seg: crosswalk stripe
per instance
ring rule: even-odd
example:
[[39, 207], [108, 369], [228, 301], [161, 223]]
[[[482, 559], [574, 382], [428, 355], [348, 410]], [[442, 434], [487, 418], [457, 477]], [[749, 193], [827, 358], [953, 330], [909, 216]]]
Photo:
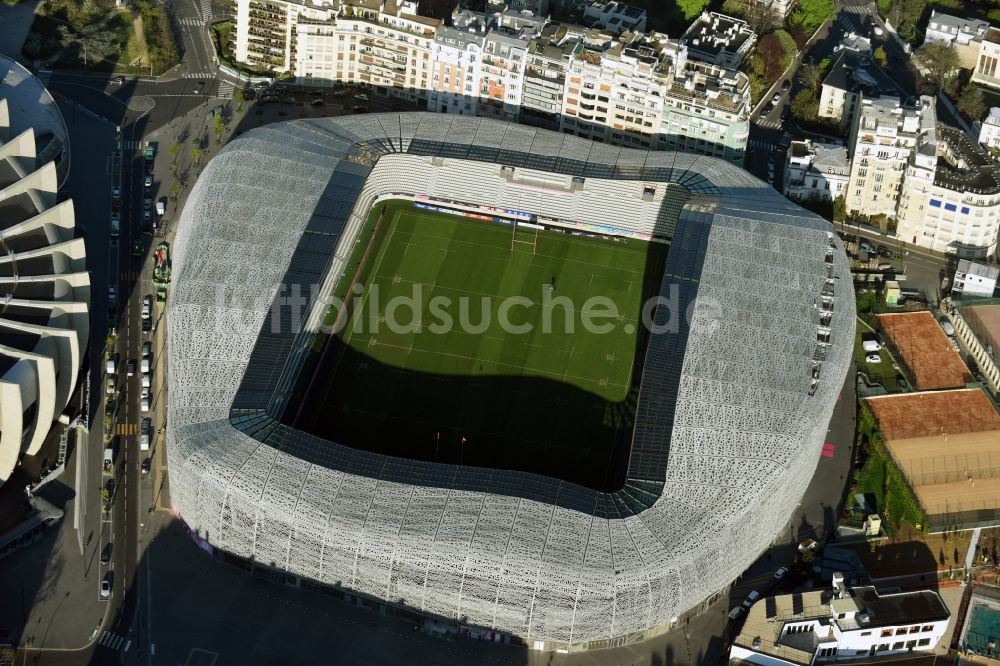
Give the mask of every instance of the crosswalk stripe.
[[118, 650], [124, 641], [124, 637], [110, 632], [104, 631], [99, 641], [100, 644], [112, 650]]
[[200, 13], [203, 21], [206, 23], [211, 22], [213, 14], [212, 9], [212, 0], [200, 0]]
[[183, 75], [184, 78], [214, 78], [215, 74], [210, 72], [188, 72]]
[[179, 19], [178, 22], [182, 25], [194, 27], [199, 27], [205, 24], [204, 19], [198, 18], [192, 18], [188, 17]]
[[138, 429], [137, 424], [133, 423], [118, 423], [116, 427], [116, 434], [121, 435], [135, 435]]
[[224, 81], [220, 81], [219, 88], [217, 95], [220, 99], [232, 99], [234, 91], [234, 86], [227, 81], [222, 80]]

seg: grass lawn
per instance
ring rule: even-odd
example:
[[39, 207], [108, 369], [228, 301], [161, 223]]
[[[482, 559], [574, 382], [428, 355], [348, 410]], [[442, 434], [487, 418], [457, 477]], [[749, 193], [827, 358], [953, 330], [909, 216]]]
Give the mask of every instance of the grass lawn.
[[[323, 378], [306, 397], [299, 427], [350, 446], [405, 457], [487, 467], [533, 471], [604, 489], [613, 485], [616, 468], [629, 444], [646, 336], [639, 319], [642, 303], [659, 290], [667, 246], [628, 239], [611, 240], [520, 228], [516, 233], [511, 225], [416, 209], [411, 202], [394, 202], [387, 206], [370, 247], [364, 235], [352, 263], [366, 255], [359, 281], [364, 285], [341, 332], [331, 338], [316, 376]], [[594, 321], [610, 329], [602, 333], [584, 331], [585, 303], [593, 297], [607, 298], [599, 307], [613, 304], [618, 314]], [[396, 298], [417, 296], [412, 311]], [[354, 276], [351, 268], [340, 287], [346, 291]]]

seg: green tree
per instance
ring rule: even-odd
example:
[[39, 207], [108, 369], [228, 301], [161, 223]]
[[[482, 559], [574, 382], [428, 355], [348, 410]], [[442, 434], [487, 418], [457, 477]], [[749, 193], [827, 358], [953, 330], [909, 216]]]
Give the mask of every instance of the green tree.
[[958, 109], [972, 120], [977, 121], [981, 119], [986, 110], [986, 106], [982, 92], [979, 88], [970, 83], [963, 88], [958, 99]]
[[833, 218], [835, 222], [843, 223], [846, 218], [846, 201], [843, 195], [836, 197], [833, 203]]
[[777, 38], [782, 50], [781, 69], [783, 73], [793, 61], [798, 53], [798, 48], [793, 37], [786, 30], [777, 30], [773, 33]]
[[959, 57], [954, 47], [940, 43], [929, 43], [921, 47], [914, 52], [914, 57], [919, 67], [924, 74], [925, 80], [937, 89], [943, 88], [959, 65]]
[[873, 57], [876, 63], [881, 67], [885, 67], [887, 63], [887, 55], [884, 48], [881, 45], [874, 50]]
[[233, 99], [238, 103], [238, 109], [241, 110], [245, 101], [245, 95], [243, 89], [236, 89], [233, 94]]
[[815, 121], [817, 117], [819, 104], [812, 90], [801, 90], [795, 96], [792, 101], [791, 110], [793, 117], [800, 121]]
[[709, 4], [709, 0], [674, 0], [678, 9], [683, 15], [685, 21], [689, 22], [700, 14], [705, 8]]
[[835, 10], [834, 0], [799, 0], [790, 18], [790, 24], [801, 28], [805, 33], [810, 34], [826, 21], [833, 18]]
[[195, 164], [198, 164], [202, 155], [202, 150], [196, 146], [191, 149], [191, 155], [195, 162]]
[[220, 113], [216, 113], [213, 119], [213, 132], [216, 138], [216, 144], [221, 143], [221, 138], [224, 132], [224, 125], [223, 120]]
[[171, 156], [171, 164], [175, 166], [177, 157], [179, 150], [179, 145], [176, 140], [172, 141], [169, 147], [169, 153]]
[[808, 88], [812, 90], [814, 95], [817, 95], [822, 81], [825, 76], [825, 72], [817, 65], [809, 63], [802, 66], [799, 71], [801, 79]]
[[175, 178], [170, 187], [170, 195], [172, 200], [176, 201], [179, 193], [179, 185]]

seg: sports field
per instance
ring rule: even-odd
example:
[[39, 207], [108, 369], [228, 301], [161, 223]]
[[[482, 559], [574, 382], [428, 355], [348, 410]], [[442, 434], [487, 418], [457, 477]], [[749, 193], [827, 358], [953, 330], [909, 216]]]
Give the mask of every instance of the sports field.
[[532, 471], [607, 490], [620, 483], [627, 456], [646, 338], [640, 319], [643, 302], [658, 292], [668, 247], [627, 239], [588, 238], [416, 209], [411, 202], [391, 202], [375, 209], [356, 251], [357, 273], [350, 267], [339, 290], [352, 296], [340, 332], [328, 338], [296, 425], [317, 435], [355, 447], [405, 457], [486, 467]]

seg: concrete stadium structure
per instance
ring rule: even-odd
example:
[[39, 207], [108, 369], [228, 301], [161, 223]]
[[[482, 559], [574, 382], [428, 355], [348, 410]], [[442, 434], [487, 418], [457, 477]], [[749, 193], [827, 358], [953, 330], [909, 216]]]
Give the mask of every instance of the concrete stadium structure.
[[[724, 589], [779, 535], [811, 479], [853, 349], [854, 303], [846, 256], [829, 224], [786, 200], [749, 174], [721, 160], [689, 154], [624, 149], [539, 129], [477, 118], [419, 113], [371, 115], [286, 122], [251, 130], [227, 146], [206, 167], [183, 210], [175, 243], [174, 286], [168, 306], [169, 390], [167, 441], [172, 500], [182, 519], [213, 547], [287, 574], [285, 580], [321, 582], [432, 615], [517, 635], [536, 648], [597, 647], [609, 638], [647, 633]], [[646, 353], [626, 481], [612, 494], [525, 472], [469, 468], [376, 455], [294, 430], [280, 421], [292, 386], [367, 214], [376, 199], [408, 197], [531, 212], [568, 227], [636, 237], [655, 235], [672, 239], [660, 293], [672, 303], [655, 311], [658, 325], [677, 321], [676, 331], [651, 336]], [[317, 285], [301, 318], [282, 304], [298, 285]]]
[[83, 238], [74, 238], [75, 222], [73, 204], [70, 200], [58, 202], [58, 171], [55, 161], [61, 141], [52, 135], [39, 137], [23, 118], [11, 119], [15, 113], [30, 113], [32, 108], [9, 104], [8, 88], [0, 84], [0, 485], [9, 478], [23, 454], [37, 454], [50, 430], [51, 425], [60, 415], [74, 391], [89, 335], [90, 285]]

